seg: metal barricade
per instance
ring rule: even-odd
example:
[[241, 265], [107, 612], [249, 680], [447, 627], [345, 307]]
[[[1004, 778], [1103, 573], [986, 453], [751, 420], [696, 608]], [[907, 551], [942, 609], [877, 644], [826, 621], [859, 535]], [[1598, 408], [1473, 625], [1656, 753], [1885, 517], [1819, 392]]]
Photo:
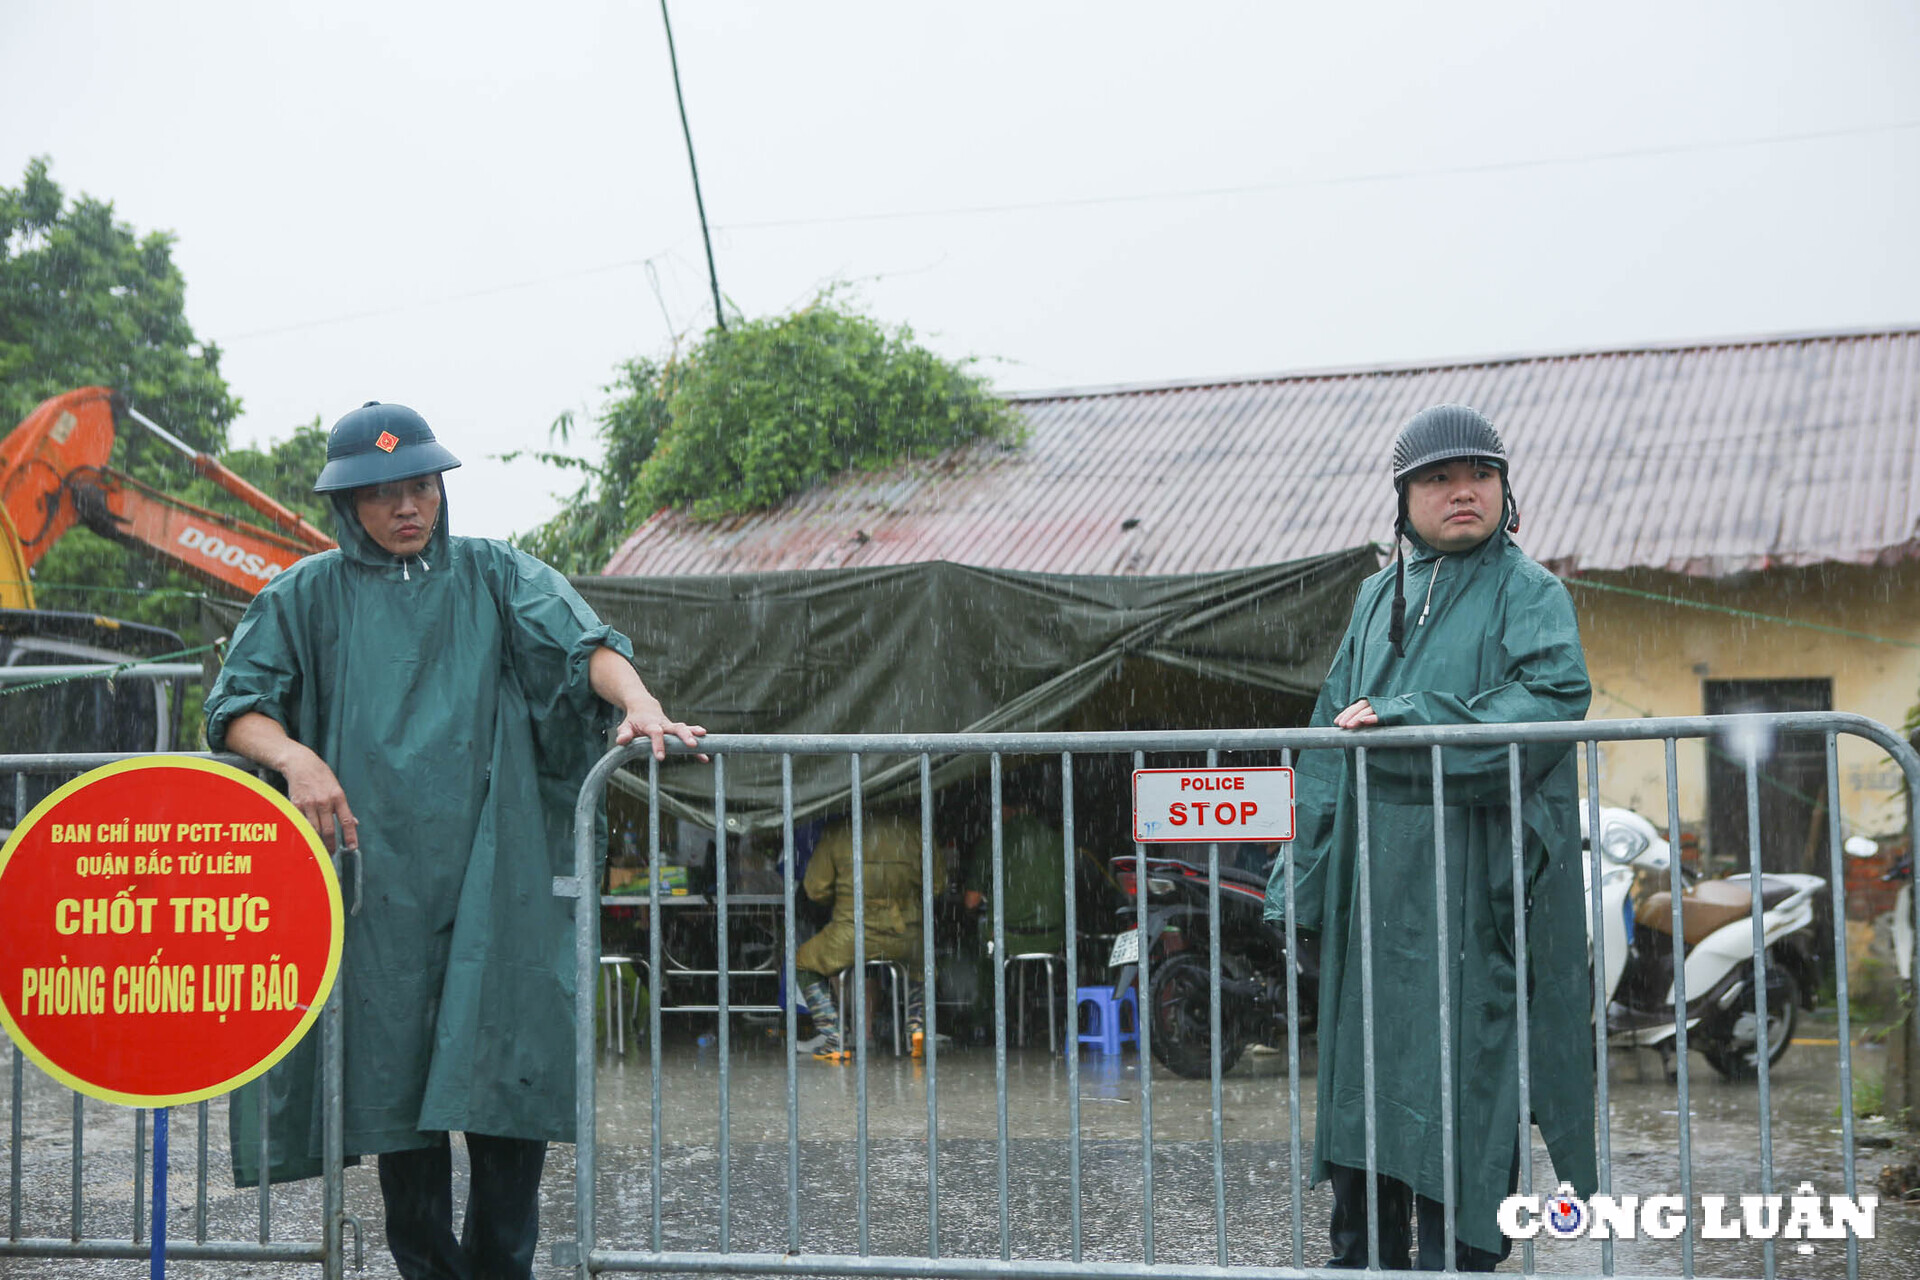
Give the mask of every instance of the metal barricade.
[[[1169, 1157], [1156, 1158], [1149, 948], [1140, 947], [1138, 1170], [1126, 1194], [1138, 1201], [1137, 1248], [1088, 1231], [1082, 1071], [1076, 1052], [1065, 1056], [1065, 1128], [1051, 1153], [1068, 1171], [1064, 1220], [1044, 1218], [1045, 1232], [1016, 1233], [1011, 1212], [1006, 971], [995, 964], [993, 1027], [995, 1133], [992, 1181], [998, 1250], [947, 1253], [954, 1182], [941, 1169], [954, 1155], [940, 1128], [941, 1073], [936, 1001], [928, 999], [924, 1072], [925, 1132], [914, 1143], [925, 1177], [909, 1211], [897, 1177], [879, 1201], [871, 1171], [870, 1068], [865, 1035], [855, 1032], [854, 1140], [852, 1221], [826, 1224], [839, 1247], [810, 1246], [802, 1221], [800, 1078], [793, 1001], [785, 1015], [784, 1233], [771, 1229], [762, 1212], [776, 1194], [770, 1160], [757, 1158], [745, 1186], [759, 1206], [753, 1248], [736, 1242], [730, 1001], [724, 963], [718, 978], [716, 1162], [710, 1220], [676, 1199], [671, 1216], [683, 1239], [696, 1215], [712, 1248], [668, 1248], [660, 983], [661, 805], [649, 803], [650, 1047], [646, 1167], [602, 1168], [597, 1120], [593, 1005], [598, 951], [598, 912], [578, 911], [576, 1238], [555, 1243], [553, 1260], [587, 1278], [604, 1272], [970, 1277], [1300, 1277], [1344, 1274], [1312, 1265], [1306, 1218], [1293, 848], [1282, 846], [1288, 952], [1286, 1078], [1262, 1102], [1287, 1114], [1286, 1163], [1240, 1171], [1230, 1198], [1224, 1153], [1229, 1116], [1223, 1103], [1220, 928], [1211, 927], [1207, 958], [1212, 1065], [1208, 1092], [1211, 1240], [1156, 1241], [1157, 1215], [1193, 1229], [1201, 1196], [1165, 1197]], [[1677, 1187], [1655, 1178], [1619, 1188], [1610, 1105], [1605, 933], [1600, 915], [1599, 744], [1640, 741], [1664, 744], [1674, 938], [1683, 937], [1677, 743], [1736, 732], [1823, 734], [1829, 795], [1838, 798], [1837, 737], [1850, 734], [1886, 752], [1904, 771], [1910, 804], [1920, 785], [1920, 757], [1891, 729], [1862, 717], [1832, 712], [1539, 724], [1294, 730], [1091, 733], [710, 736], [701, 748], [712, 756], [715, 831], [727, 832], [727, 766], [732, 757], [770, 754], [781, 758], [786, 972], [794, 973], [794, 758], [826, 755], [846, 758], [855, 885], [862, 885], [863, 756], [918, 757], [924, 920], [933, 920], [933, 771], [935, 758], [986, 756], [991, 803], [994, 955], [1005, 954], [1001, 802], [1003, 757], [1057, 757], [1063, 783], [1060, 828], [1067, 851], [1066, 972], [1079, 972], [1074, 919], [1075, 758], [1123, 753], [1141, 768], [1151, 753], [1203, 754], [1211, 765], [1225, 753], [1339, 749], [1355, 756], [1358, 891], [1370, 1234], [1378, 1231], [1373, 1024], [1386, 994], [1375, 991], [1366, 757], [1370, 751], [1430, 751], [1435, 881], [1438, 958], [1451, 954], [1446, 928], [1445, 750], [1506, 747], [1509, 812], [1522, 807], [1522, 747], [1555, 743], [1584, 754], [1591, 882], [1590, 922], [1599, 1195], [1678, 1192], [1687, 1219], [1671, 1275], [1695, 1276], [1695, 1163], [1685, 1016], [1677, 1011]], [[1857, 1196], [1840, 812], [1827, 805], [1838, 1018], [1838, 1151], [1845, 1197]], [[1523, 823], [1514, 818], [1512, 879], [1518, 1044], [1520, 1192], [1537, 1194], [1530, 1097], [1549, 1082], [1531, 1080], [1527, 1014], [1528, 945]], [[555, 879], [554, 894], [593, 903], [598, 855], [593, 826], [613, 771], [645, 758], [647, 796], [659, 795], [659, 768], [640, 744], [609, 752], [593, 770], [577, 802], [575, 874]], [[1758, 748], [1744, 751], [1756, 1026], [1767, 1028], [1767, 945], [1763, 935]], [[1770, 1066], [1763, 1036], [1756, 1058], [1759, 1194], [1777, 1197]], [[1455, 1072], [1450, 1052], [1440, 1054], [1447, 1259], [1455, 1242]], [[865, 1018], [864, 892], [856, 892], [851, 1012]], [[617, 1184], [618, 1208], [646, 1207], [627, 1239], [608, 1239], [602, 1183]], [[717, 946], [727, 954], [727, 841], [716, 841]], [[1616, 1275], [1612, 1238], [1596, 1250], [1555, 1274]], [[1860, 1240], [1849, 1217], [1842, 1264], [1830, 1251], [1821, 1273], [1860, 1276]], [[1146, 848], [1134, 844], [1136, 920], [1146, 920], [1149, 882]], [[1220, 922], [1219, 845], [1208, 852], [1209, 921]], [[1234, 1241], [1252, 1221], [1285, 1223], [1254, 1251]], [[1451, 1044], [1447, 964], [1439, 963], [1441, 1043]], [[884, 1202], [891, 1250], [874, 1250], [874, 1205]], [[1763, 1240], [1757, 1267], [1770, 1280], [1777, 1273], [1776, 1241]], [[1521, 1270], [1533, 1274], [1541, 1262], [1530, 1239], [1516, 1251]], [[1684, 965], [1675, 963], [1675, 1010], [1686, 1010]], [[934, 974], [933, 928], [925, 928], [924, 974]], [[1113, 1178], [1112, 1142], [1101, 1142], [1103, 1178]], [[671, 1177], [691, 1180], [691, 1162], [677, 1155]], [[909, 1234], [925, 1248], [898, 1248]]]
[[[337, 983], [314, 1029], [322, 1038], [323, 1171], [316, 1183], [269, 1184], [268, 1090], [256, 1089], [259, 1183], [248, 1192], [249, 1208], [214, 1187], [216, 1160], [226, 1142], [212, 1137], [211, 1128], [225, 1117], [230, 1095], [192, 1105], [191, 1183], [171, 1171], [182, 1155], [148, 1111], [93, 1101], [48, 1079], [11, 1043], [7, 1141], [8, 1193], [7, 1230], [0, 1242], [0, 1259], [150, 1259], [164, 1194], [149, 1217], [148, 1172], [156, 1159], [170, 1186], [192, 1185], [192, 1211], [165, 1219], [179, 1229], [161, 1228], [166, 1259], [236, 1264], [279, 1262], [319, 1264], [326, 1280], [343, 1276], [343, 1232], [354, 1223], [345, 1212], [341, 1139], [340, 989]], [[64, 782], [103, 765], [148, 757], [157, 753], [0, 755], [0, 783], [11, 790], [16, 814], [30, 810], [30, 778]], [[47, 1126], [37, 1135], [28, 1133], [30, 1113], [37, 1128], [67, 1108], [72, 1120], [63, 1141]], [[168, 751], [167, 756], [215, 760], [252, 771], [256, 767], [238, 756]], [[119, 1198], [100, 1187], [131, 1183], [131, 1197]], [[112, 1222], [115, 1234], [103, 1234], [101, 1222]]]

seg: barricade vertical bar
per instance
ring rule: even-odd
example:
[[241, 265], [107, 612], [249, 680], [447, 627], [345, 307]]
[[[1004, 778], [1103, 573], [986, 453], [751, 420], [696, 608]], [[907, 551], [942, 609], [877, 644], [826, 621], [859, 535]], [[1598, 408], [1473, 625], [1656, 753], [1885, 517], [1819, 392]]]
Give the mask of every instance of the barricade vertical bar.
[[209, 1178], [209, 1137], [208, 1132], [209, 1104], [205, 1101], [196, 1104], [196, 1131], [197, 1163], [195, 1217], [195, 1243], [204, 1243], [207, 1237], [208, 1194]]
[[[77, 1244], [83, 1237], [83, 1203], [82, 1199], [83, 1183], [82, 1175], [84, 1131], [83, 1126], [83, 1096], [75, 1091], [72, 1104], [72, 1182], [71, 1239]], [[262, 1169], [262, 1184], [265, 1185], [265, 1165]]]
[[[1842, 850], [1842, 829], [1838, 802], [1837, 733], [1830, 731], [1824, 736], [1829, 828], [1829, 880], [1833, 912], [1838, 1026], [1840, 1087], [1842, 1111], [1841, 1161], [1844, 1172], [1844, 1194], [1851, 1200], [1856, 1196], [1855, 1125], [1851, 1055], [1850, 1002], [1845, 925], [1846, 895]], [[1847, 1280], [1858, 1280], [1858, 1237], [1850, 1228], [1847, 1238]]]
[[1377, 1174], [1377, 1126], [1375, 1076], [1371, 882], [1369, 850], [1369, 803], [1366, 747], [1354, 748], [1357, 822], [1356, 863], [1361, 938], [1364, 1132], [1365, 1137], [1368, 1270], [1380, 1270], [1379, 1245], [1379, 1212]]
[[[1141, 1089], [1142, 1157], [1143, 1167], [1143, 1262], [1151, 1266], [1154, 1260], [1154, 1206], [1152, 1130], [1151, 983], [1150, 949], [1147, 936], [1148, 912], [1147, 869], [1144, 845], [1136, 842], [1134, 847], [1136, 864], [1136, 922], [1138, 929], [1138, 1002], [1137, 1006], [1138, 1066]], [[1145, 768], [1145, 753], [1137, 750], [1134, 754], [1135, 769]]]
[[[344, 1188], [344, 997], [342, 983], [336, 982], [329, 994], [320, 1018], [324, 1064], [322, 1074], [323, 1217], [322, 1236], [325, 1247], [323, 1280], [340, 1280], [344, 1272], [345, 1193]], [[587, 1046], [591, 1052], [591, 1024], [589, 1020]], [[354, 854], [357, 871], [360, 854]]]
[[715, 893], [717, 940], [716, 945], [718, 1083], [719, 1093], [718, 1138], [718, 1174], [719, 1178], [718, 1231], [720, 1252], [730, 1252], [730, 1021], [728, 889], [725, 754], [713, 754], [715, 797]]
[[799, 1201], [798, 1077], [797, 1072], [797, 1019], [800, 996], [796, 975], [796, 952], [795, 849], [793, 815], [793, 754], [784, 752], [781, 757], [783, 905], [783, 958], [786, 987], [786, 1094], [788, 1137], [787, 1183], [788, 1253], [800, 1252]]
[[1010, 1229], [1008, 1177], [1008, 1106], [1005, 985], [1003, 802], [1003, 760], [997, 751], [990, 756], [990, 813], [992, 968], [994, 979], [994, 1030], [996, 1118], [996, 1187], [1000, 1258], [1010, 1259]]
[[[1221, 992], [1221, 921], [1219, 891], [1219, 843], [1211, 841], [1208, 846], [1209, 1017], [1210, 1021], [1210, 1099], [1217, 1265], [1228, 1266], [1228, 1246], [1225, 1210], [1221, 1067], [1222, 1041]], [[1215, 748], [1207, 751], [1207, 768], [1218, 767], [1218, 753]]]
[[[10, 1129], [11, 1139], [10, 1157], [11, 1163], [9, 1221], [9, 1237], [17, 1241], [21, 1234], [23, 1157], [22, 1150], [24, 1071], [24, 1054], [16, 1044], [13, 1049]], [[15, 818], [16, 824], [28, 814], [26, 772], [17, 770], [14, 775]]]
[[649, 931], [649, 991], [650, 1095], [650, 1249], [658, 1254], [663, 1248], [662, 1133], [663, 1120], [662, 1077], [663, 1066], [661, 1008], [663, 991], [662, 890], [660, 878], [662, 825], [659, 798], [659, 760], [648, 755]]
[[866, 974], [863, 797], [861, 758], [856, 752], [850, 756], [852, 869], [854, 886], [854, 938], [855, 950], [853, 1003], [857, 1017], [847, 1017], [843, 1011], [843, 1038], [848, 1027], [852, 1027], [857, 1066], [856, 1096], [858, 1253], [865, 1257], [870, 1251], [867, 1041], [869, 1036], [866, 994]]
[[256, 1115], [259, 1138], [257, 1151], [259, 1175], [257, 1191], [258, 1239], [263, 1245], [271, 1239], [270, 1166], [270, 1123], [269, 1090], [264, 1086], [256, 1089]]
[[[1608, 994], [1605, 983], [1606, 958], [1601, 898], [1600, 832], [1598, 784], [1599, 761], [1597, 740], [1587, 741], [1587, 798], [1589, 843], [1590, 923], [1592, 946], [1591, 970], [1596, 1071], [1596, 1101], [1599, 1191], [1611, 1194], [1610, 1123], [1607, 1028]], [[1614, 1244], [1610, 1237], [1601, 1242], [1602, 1275], [1614, 1274]]]
[[16, 1045], [13, 1050], [11, 1074], [10, 1135], [10, 1172], [9, 1239], [18, 1240], [21, 1236], [23, 1157], [22, 1145], [23, 1127], [24, 1054]]
[[[1509, 824], [1511, 831], [1511, 849], [1515, 955], [1518, 1104], [1518, 1126], [1516, 1154], [1520, 1172], [1519, 1191], [1531, 1196], [1533, 1179], [1533, 1157], [1531, 1095], [1530, 1028], [1528, 1003], [1529, 973], [1527, 901], [1525, 885], [1525, 837], [1522, 816], [1521, 745], [1509, 743]], [[1530, 1236], [1522, 1244], [1522, 1271], [1532, 1275], [1535, 1267], [1534, 1245]]]
[[[1687, 999], [1684, 958], [1683, 889], [1681, 871], [1676, 739], [1664, 739], [1668, 814], [1669, 882], [1672, 915], [1670, 937], [1676, 940], [1673, 970], [1675, 1018], [1675, 1057], [1678, 1069], [1677, 1117], [1679, 1129], [1680, 1189], [1683, 1205], [1692, 1206], [1692, 1187], [1689, 1080], [1686, 1007]], [[1691, 1279], [1694, 1273], [1695, 1230], [1692, 1213], [1688, 1211], [1681, 1240], [1683, 1275]]]
[[133, 1228], [131, 1241], [137, 1245], [146, 1233], [146, 1216], [145, 1187], [147, 1136], [147, 1111], [143, 1108], [134, 1111], [133, 1205]]
[[[1763, 919], [1763, 855], [1759, 808], [1756, 733], [1750, 735], [1744, 751], [1749, 849], [1749, 884], [1753, 955], [1753, 982], [1756, 1023], [1755, 1042], [1761, 1157], [1761, 1193], [1766, 1196], [1773, 1192], [1773, 1162], [1771, 1118], [1767, 975]], [[1776, 1256], [1772, 1237], [1762, 1240], [1764, 1280], [1775, 1280]], [[1829, 796], [1830, 806], [1838, 797]]]
[[[1069, 1110], [1069, 1155], [1071, 1258], [1076, 1263], [1082, 1261], [1083, 1247], [1078, 1009], [1077, 1000], [1066, 1033]], [[1075, 826], [1073, 789], [1073, 757], [1071, 752], [1061, 752], [1062, 833], [1065, 858], [1064, 934], [1069, 996], [1077, 996], [1078, 977]]]
[[[583, 810], [592, 798], [594, 815], [604, 808], [604, 792], [594, 796], [584, 783], [575, 801], [573, 817], [572, 900], [574, 963], [573, 1019], [575, 1072], [575, 1171], [574, 1184], [576, 1275], [584, 1280], [592, 1273], [586, 1261], [595, 1246], [597, 1178], [597, 1109], [595, 1069], [595, 993], [600, 947], [600, 885], [596, 872], [601, 851], [595, 840], [597, 823]], [[610, 990], [610, 1003], [619, 999], [620, 986], [617, 977]], [[607, 1014], [609, 1030], [615, 1025], [615, 1009], [610, 1005]], [[556, 880], [554, 890], [557, 895], [565, 886]]]
[[937, 1016], [934, 973], [934, 858], [932, 793], [930, 755], [922, 753], [919, 758], [919, 781], [921, 802], [923, 955], [922, 960], [924, 1038], [924, 1051], [927, 1068], [927, 1142], [928, 1258], [939, 1258], [937, 1080]]
[[[1278, 856], [1284, 859], [1284, 903], [1286, 934], [1286, 960], [1290, 1176], [1290, 1207], [1292, 1223], [1293, 1266], [1304, 1267], [1304, 1234], [1302, 1198], [1299, 1025], [1298, 1020], [1298, 945], [1295, 916], [1295, 864], [1293, 842], [1282, 844]], [[1292, 768], [1293, 754], [1290, 748], [1282, 751], [1282, 766]]]
[[1453, 1087], [1453, 1039], [1450, 970], [1451, 959], [1447, 855], [1442, 747], [1435, 745], [1431, 748], [1432, 791], [1438, 964], [1437, 962], [1443, 1150], [1443, 1215], [1445, 1258], [1443, 1268], [1448, 1274], [1456, 1270], [1456, 1181], [1455, 1114]]

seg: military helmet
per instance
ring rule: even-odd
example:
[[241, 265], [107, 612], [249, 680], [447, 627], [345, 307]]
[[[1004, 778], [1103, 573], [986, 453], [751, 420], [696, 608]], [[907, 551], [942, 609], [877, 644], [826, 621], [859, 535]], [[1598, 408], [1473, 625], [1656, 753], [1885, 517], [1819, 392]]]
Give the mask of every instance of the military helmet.
[[335, 492], [406, 479], [459, 467], [462, 463], [438, 442], [423, 416], [405, 406], [371, 401], [345, 415], [333, 426], [328, 438], [327, 461], [314, 485], [314, 492]]
[[1506, 447], [1488, 418], [1474, 408], [1457, 404], [1440, 404], [1420, 411], [1402, 429], [1395, 440], [1392, 457], [1393, 478], [1396, 487], [1404, 485], [1412, 473], [1437, 462], [1467, 457], [1491, 460], [1504, 474], [1508, 466]]

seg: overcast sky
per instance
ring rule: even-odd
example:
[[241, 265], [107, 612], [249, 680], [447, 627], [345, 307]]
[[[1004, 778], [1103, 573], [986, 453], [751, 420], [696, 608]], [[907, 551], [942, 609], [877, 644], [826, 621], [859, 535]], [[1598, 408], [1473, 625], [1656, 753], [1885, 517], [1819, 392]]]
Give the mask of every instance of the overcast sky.
[[[943, 355], [982, 357], [995, 385], [1008, 389], [1136, 382], [1375, 362], [1920, 321], [1920, 7], [1908, 2], [1409, 5], [675, 2], [672, 15], [722, 290], [748, 316], [788, 309], [836, 280], [885, 322], [906, 322]], [[195, 331], [224, 348], [223, 371], [246, 407], [233, 441], [262, 443], [376, 397], [418, 407], [466, 463], [450, 490], [455, 531], [503, 536], [549, 516], [567, 476], [488, 455], [545, 444], [547, 423], [565, 409], [591, 415], [616, 362], [700, 333], [713, 312], [658, 6], [650, 0], [496, 3], [0, 0], [0, 182], [15, 186], [30, 156], [47, 155], [62, 186], [110, 200], [136, 230], [172, 230]]]

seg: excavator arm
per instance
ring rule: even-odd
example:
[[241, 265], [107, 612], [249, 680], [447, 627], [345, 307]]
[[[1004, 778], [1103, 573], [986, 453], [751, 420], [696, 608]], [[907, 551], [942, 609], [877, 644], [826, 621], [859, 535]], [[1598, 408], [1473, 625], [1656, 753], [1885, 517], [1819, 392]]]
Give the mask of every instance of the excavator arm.
[[297, 559], [319, 548], [179, 499], [112, 469], [99, 467], [70, 474], [64, 487], [81, 523], [99, 535], [132, 548], [156, 554], [205, 582], [250, 596]]
[[[301, 556], [335, 544], [298, 515], [119, 401], [108, 388], [86, 387], [46, 400], [0, 443], [0, 607], [33, 607], [29, 570], [75, 522], [119, 543], [159, 556], [208, 583], [251, 597], [272, 577]], [[178, 499], [107, 466], [117, 422], [124, 416], [138, 422], [187, 456], [194, 468], [274, 523], [271, 531]]]

